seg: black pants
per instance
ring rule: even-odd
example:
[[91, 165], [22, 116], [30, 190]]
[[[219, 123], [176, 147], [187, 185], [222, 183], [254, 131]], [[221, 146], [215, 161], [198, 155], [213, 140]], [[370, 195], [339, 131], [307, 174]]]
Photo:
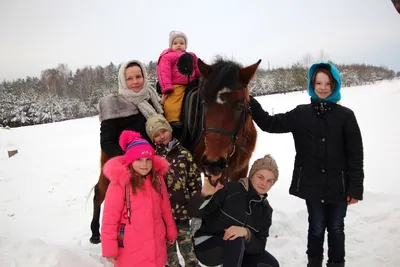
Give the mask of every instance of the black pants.
[[196, 254], [200, 262], [207, 265], [210, 264], [214, 266], [222, 263], [224, 267], [279, 267], [279, 263], [271, 254], [266, 251], [262, 253], [254, 255], [247, 255], [245, 252], [245, 242], [243, 238], [238, 238], [234, 240], [228, 241], [223, 240], [223, 235], [217, 235], [201, 243], [195, 247]]
[[318, 199], [314, 200], [306, 200], [307, 207], [309, 215], [308, 219], [309, 223], [307, 253], [309, 258], [323, 258], [323, 248], [325, 232], [326, 228], [328, 233], [328, 263], [345, 263], [345, 244], [344, 223], [344, 219], [346, 215], [348, 203], [344, 201], [333, 203], [325, 203]]

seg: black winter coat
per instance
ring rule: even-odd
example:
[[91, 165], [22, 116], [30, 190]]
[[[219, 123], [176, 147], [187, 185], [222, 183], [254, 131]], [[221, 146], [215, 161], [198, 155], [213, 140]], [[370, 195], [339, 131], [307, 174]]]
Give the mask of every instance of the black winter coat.
[[[197, 201], [201, 198], [197, 205], [192, 205], [190, 212], [193, 217], [202, 217], [202, 224], [199, 230], [195, 233], [195, 237], [206, 235], [211, 235], [224, 234], [224, 230], [232, 226], [241, 226], [249, 229], [249, 239], [245, 244], [245, 254], [257, 254], [262, 253], [265, 249], [267, 237], [269, 236], [269, 230], [272, 220], [272, 214], [273, 210], [266, 198], [266, 193], [263, 198], [257, 193], [247, 178], [247, 184], [248, 190], [241, 182], [229, 182], [225, 184], [224, 188], [216, 192], [208, 202], [202, 202], [205, 200], [198, 195]], [[197, 199], [193, 198], [192, 203]]]
[[140, 133], [144, 139], [148, 140], [151, 145], [152, 143], [148, 136], [147, 136], [145, 124], [146, 124], [146, 118], [140, 113], [131, 116], [105, 120], [101, 122], [100, 133], [100, 142], [102, 151], [110, 158], [124, 154], [124, 152], [121, 148], [119, 144], [119, 138], [123, 130], [132, 130]]
[[251, 97], [250, 105], [253, 119], [261, 130], [272, 133], [292, 133], [294, 138], [296, 153], [292, 180], [289, 193], [304, 199], [318, 198], [328, 202], [342, 201], [348, 196], [359, 200], [363, 199], [363, 181], [364, 177], [363, 164], [363, 147], [361, 133], [355, 116], [352, 110], [343, 106], [329, 102], [319, 102], [312, 100], [310, 104], [300, 105], [285, 114], [277, 114], [272, 116], [261, 107], [257, 100]]

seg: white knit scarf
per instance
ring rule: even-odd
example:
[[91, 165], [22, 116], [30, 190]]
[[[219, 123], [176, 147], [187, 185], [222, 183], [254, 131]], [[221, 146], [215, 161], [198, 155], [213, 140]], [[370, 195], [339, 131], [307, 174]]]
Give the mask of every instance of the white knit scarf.
[[[133, 114], [142, 113], [147, 120], [151, 115], [158, 114], [163, 114], [164, 112], [162, 107], [160, 103], [160, 98], [157, 94], [154, 88], [148, 85], [148, 77], [147, 72], [144, 65], [140, 62], [136, 60], [132, 60], [122, 64], [119, 71], [119, 94], [125, 99], [134, 104]], [[127, 66], [133, 62], [137, 63], [141, 67], [143, 75], [144, 81], [144, 85], [142, 90], [136, 93], [126, 87], [125, 76], [125, 71]], [[150, 99], [151, 105], [149, 102]]]

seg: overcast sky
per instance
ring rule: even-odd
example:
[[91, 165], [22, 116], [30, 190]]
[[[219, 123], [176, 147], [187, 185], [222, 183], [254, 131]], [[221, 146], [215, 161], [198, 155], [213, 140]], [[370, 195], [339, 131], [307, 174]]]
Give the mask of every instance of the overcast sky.
[[381, 65], [400, 71], [400, 17], [390, 0], [200, 0], [112, 0], [0, 0], [0, 80], [31, 76], [39, 76], [42, 69], [55, 67], [60, 63], [66, 63], [72, 71], [87, 65], [106, 65], [111, 62], [118, 64], [125, 60], [136, 59], [146, 62], [157, 60], [160, 52], [168, 46], [168, 32], [173, 29], [184, 31], [188, 36], [188, 51], [192, 51], [208, 63], [217, 54], [233, 57], [242, 64], [251, 64], [262, 58], [262, 67], [267, 68], [269, 60], [271, 67], [287, 66], [303, 58], [305, 54], [309, 53], [316, 57], [322, 49], [329, 59], [339, 63], [363, 63]]

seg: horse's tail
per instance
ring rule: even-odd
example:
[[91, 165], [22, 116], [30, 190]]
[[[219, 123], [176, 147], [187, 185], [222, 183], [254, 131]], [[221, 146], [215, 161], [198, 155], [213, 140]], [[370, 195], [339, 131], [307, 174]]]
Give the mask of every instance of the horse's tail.
[[89, 199], [89, 198], [94, 190], [96, 185], [92, 187], [89, 192], [86, 198], [85, 207], [85, 213], [86, 211], [87, 203]]
[[[100, 172], [102, 172], [103, 167], [105, 163], [106, 162], [110, 159], [109, 158], [101, 149], [100, 158]], [[86, 210], [88, 200], [92, 193], [95, 189], [96, 185], [95, 185], [90, 189], [89, 193], [86, 198], [85, 208], [85, 212]], [[101, 178], [101, 173], [100, 176]]]

